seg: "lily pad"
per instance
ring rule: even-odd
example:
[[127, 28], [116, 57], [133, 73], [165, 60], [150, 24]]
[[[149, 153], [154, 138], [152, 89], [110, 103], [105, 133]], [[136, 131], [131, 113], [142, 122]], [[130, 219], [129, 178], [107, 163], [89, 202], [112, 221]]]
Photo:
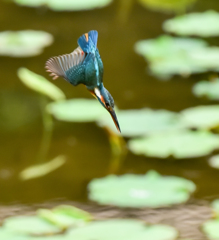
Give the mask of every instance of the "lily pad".
[[202, 225], [202, 229], [206, 235], [207, 235], [208, 239], [212, 240], [216, 240], [219, 239], [219, 219], [214, 219], [216, 220], [210, 220], [206, 222]]
[[[122, 135], [128, 137], [147, 135], [155, 134], [161, 132], [166, 132], [175, 130], [185, 127], [181, 121], [179, 114], [166, 110], [155, 110], [144, 108], [146, 109], [127, 110], [123, 110], [117, 111], [117, 115], [119, 122], [122, 127]], [[111, 119], [107, 116], [99, 120], [99, 125], [108, 127], [109, 128], [116, 133], [117, 133], [113, 123]]]
[[199, 73], [209, 71], [218, 71], [219, 67], [219, 47], [209, 47], [205, 41], [200, 39], [186, 38], [176, 38], [164, 35], [157, 38], [158, 39], [153, 39], [138, 41], [135, 45], [135, 51], [139, 54], [144, 56], [147, 61], [149, 61], [149, 69], [151, 73], [161, 78], [166, 79], [175, 74], [179, 74], [186, 77], [193, 73]]
[[28, 30], [25, 30], [21, 31], [8, 31], [0, 32], [0, 55], [15, 57], [26, 57], [35, 56], [41, 54], [43, 50], [43, 48], [48, 46], [52, 44], [53, 40], [53, 39], [52, 35], [48, 33], [43, 31]]
[[9, 231], [14, 232], [18, 234], [37, 235], [48, 235], [58, 233], [62, 230], [61, 229], [54, 225], [36, 216], [17, 216], [15, 217], [10, 217], [4, 220], [3, 225], [4, 228]]
[[30, 237], [17, 234], [17, 233], [10, 231], [2, 227], [0, 227], [0, 239], [5, 240], [33, 240]]
[[106, 110], [101, 106], [97, 100], [93, 99], [72, 99], [70, 100], [66, 100], [66, 101], [50, 103], [47, 108], [49, 112], [49, 113], [53, 114], [55, 118], [62, 121], [73, 122], [90, 122], [98, 120], [101, 116], [107, 115], [110, 119], [110, 117]]
[[86, 224], [88, 222], [92, 220], [92, 215], [87, 212], [72, 206], [65, 205], [61, 205], [51, 210], [45, 209], [41, 209], [37, 211], [38, 216], [64, 229], [75, 226], [82, 226]]
[[211, 167], [219, 169], [219, 155], [215, 155], [213, 156], [208, 160], [209, 164]]
[[76, 0], [72, 1], [66, 0], [61, 0], [63, 1], [57, 0], [13, 0], [18, 4], [23, 6], [34, 7], [46, 6], [49, 8], [55, 11], [72, 11], [87, 10], [104, 7], [108, 5], [113, 1], [111, 0], [82, 0], [84, 1]]
[[113, 220], [98, 221], [91, 223], [87, 226], [76, 229], [72, 229], [68, 234], [72, 239], [83, 240], [89, 240], [93, 239], [98, 240], [120, 240], [124, 239], [129, 240], [141, 240], [145, 239], [162, 240], [175, 240], [178, 234], [177, 230], [170, 226], [162, 225], [147, 225], [143, 222], [135, 220], [125, 219], [111, 219]]
[[187, 76], [193, 73], [197, 73], [205, 71], [204, 69], [193, 61], [190, 56], [191, 52], [196, 50], [200, 50], [207, 47], [207, 43], [203, 40], [198, 39], [182, 38], [175, 38], [167, 35], [163, 35], [155, 39], [144, 40], [138, 41], [135, 45], [135, 50], [138, 54], [143, 55], [145, 59], [149, 61], [151, 65], [149, 67], [150, 71], [154, 74], [158, 76], [168, 77], [175, 74], [179, 74], [183, 76]]
[[219, 199], [214, 200], [211, 204], [211, 206], [216, 216], [219, 217]]
[[61, 100], [65, 99], [65, 96], [63, 92], [57, 87], [42, 76], [35, 73], [25, 68], [20, 68], [18, 71], [18, 75], [20, 79], [25, 85], [33, 90], [38, 92], [49, 97], [50, 98], [55, 101]]
[[215, 128], [219, 126], [219, 105], [209, 105], [207, 106], [199, 106], [186, 109], [181, 112], [182, 119], [187, 126], [196, 128], [207, 129]]
[[41, 164], [31, 166], [23, 170], [19, 175], [19, 177], [23, 180], [27, 180], [35, 178], [38, 178], [46, 175], [62, 166], [64, 163], [65, 165], [66, 160], [64, 156], [60, 155], [61, 156], [58, 156], [52, 160], [48, 162]]
[[205, 96], [211, 100], [219, 100], [219, 79], [217, 78], [210, 81], [201, 81], [195, 84], [193, 88], [193, 92], [196, 96], [200, 97], [204, 97]]
[[207, 11], [202, 13], [193, 13], [182, 15], [183, 16], [178, 16], [172, 19], [165, 21], [163, 25], [163, 29], [168, 32], [174, 33], [180, 35], [193, 35], [203, 37], [219, 36], [219, 13], [215, 11], [211, 10]]
[[151, 9], [156, 11], [167, 12], [167, 13], [172, 12], [180, 13], [181, 12], [185, 12], [186, 9], [197, 0], [138, 0], [143, 6]]
[[133, 153], [138, 154], [142, 154], [146, 156], [162, 158], [166, 158], [172, 156], [179, 159], [184, 158], [199, 157], [204, 156], [210, 154], [214, 150], [219, 148], [219, 135], [217, 135], [207, 131], [200, 131], [180, 130], [182, 131], [169, 132], [171, 133], [153, 135], [148, 137], [130, 140], [128, 144], [129, 148]]
[[[115, 205], [121, 207], [156, 207], [169, 206], [173, 204], [177, 204], [182, 203], [188, 200], [191, 193], [195, 191], [195, 184], [188, 180], [178, 177], [173, 176], [169, 176], [163, 177], [153, 170], [144, 175], [140, 175], [128, 174], [122, 176], [110, 175], [106, 177], [99, 179], [95, 179], [90, 182], [88, 186], [89, 192], [89, 197], [91, 200], [96, 201], [100, 204], [106, 204]], [[147, 239], [153, 239], [152, 237]]]

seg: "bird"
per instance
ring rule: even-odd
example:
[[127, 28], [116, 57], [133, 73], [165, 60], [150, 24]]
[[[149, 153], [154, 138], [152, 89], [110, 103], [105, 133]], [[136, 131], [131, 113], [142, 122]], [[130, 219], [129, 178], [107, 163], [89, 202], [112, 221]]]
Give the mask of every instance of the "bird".
[[46, 71], [50, 73], [54, 80], [60, 77], [64, 78], [68, 82], [74, 86], [81, 84], [85, 85], [89, 91], [100, 103], [110, 114], [118, 131], [121, 133], [119, 124], [114, 108], [114, 100], [108, 90], [104, 87], [103, 82], [103, 63], [100, 56], [99, 51], [97, 47], [98, 33], [96, 30], [92, 30], [79, 37], [77, 42], [79, 46], [75, 50], [69, 54], [60, 55], [47, 60], [45, 65]]

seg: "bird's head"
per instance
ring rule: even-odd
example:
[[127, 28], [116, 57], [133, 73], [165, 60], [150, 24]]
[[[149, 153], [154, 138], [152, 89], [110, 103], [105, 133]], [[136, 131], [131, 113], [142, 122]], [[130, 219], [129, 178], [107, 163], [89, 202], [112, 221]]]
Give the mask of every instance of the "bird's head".
[[118, 131], [121, 132], [120, 128], [114, 108], [114, 102], [113, 98], [107, 89], [102, 86], [100, 87], [95, 87], [94, 90], [90, 91], [93, 96], [98, 99], [98, 100], [101, 104], [110, 114]]

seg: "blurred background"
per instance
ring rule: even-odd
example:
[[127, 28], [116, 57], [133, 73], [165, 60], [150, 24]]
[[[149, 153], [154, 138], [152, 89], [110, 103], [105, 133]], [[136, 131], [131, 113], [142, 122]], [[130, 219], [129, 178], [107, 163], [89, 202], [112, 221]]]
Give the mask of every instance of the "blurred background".
[[[50, 33], [49, 44], [45, 43], [41, 50], [33, 56], [22, 56], [26, 50], [21, 48], [4, 51], [10, 44], [14, 46], [21, 40], [15, 38], [7, 40], [0, 39], [0, 49], [3, 49], [0, 58], [1, 75], [0, 82], [0, 203], [4, 204], [21, 203], [37, 203], [60, 198], [70, 200], [85, 201], [87, 197], [87, 185], [92, 179], [107, 176], [112, 155], [112, 147], [107, 132], [93, 122], [66, 122], [53, 119], [52, 131], [45, 137], [45, 122], [42, 115], [42, 106], [52, 101], [24, 85], [17, 75], [18, 68], [24, 67], [44, 77], [61, 89], [68, 99], [83, 98], [93, 98], [83, 86], [74, 87], [62, 79], [52, 80], [45, 71], [45, 63], [48, 58], [73, 51], [77, 46], [77, 39], [84, 33], [94, 29], [99, 32], [98, 45], [99, 50], [104, 66], [104, 85], [111, 93], [118, 108], [122, 110], [148, 108], [155, 109], [165, 109], [176, 113], [188, 108], [203, 105], [217, 104], [216, 101], [196, 97], [192, 91], [193, 85], [202, 80], [206, 80], [217, 77], [217, 71], [203, 71], [203, 73], [182, 75], [175, 74], [167, 79], [161, 79], [156, 74], [152, 74], [148, 67], [149, 63], [135, 51], [135, 45], [138, 41], [158, 38], [161, 35], [166, 34], [162, 27], [164, 21], [186, 13], [197, 12], [203, 12], [209, 10], [219, 11], [219, 4], [217, 0], [157, 1], [137, 1], [131, 0], [97, 1], [91, 7], [85, 2], [83, 7], [71, 6], [55, 6], [55, 10], [44, 2], [35, 7], [36, 1], [8, 1], [0, 0], [0, 26], [1, 32], [8, 31], [35, 30]], [[182, 159], [171, 157], [164, 158], [136, 155], [126, 148], [122, 163], [115, 173], [121, 174], [128, 173], [143, 174], [152, 169], [163, 175], [173, 175], [182, 177], [193, 181], [198, 186], [193, 198], [213, 200], [219, 195], [218, 181], [218, 170], [213, 168], [208, 165], [209, 154], [199, 157], [186, 157]], [[25, 180], [20, 177], [23, 170], [31, 166], [42, 164], [61, 155], [65, 157], [65, 161], [58, 167], [43, 176]], [[202, 37], [209, 45], [219, 46], [218, 36]], [[35, 38], [29, 42], [30, 48], [36, 45]], [[39, 156], [43, 152], [45, 160], [39, 160]], [[126, 135], [123, 143], [125, 146], [128, 139]], [[176, 2], [180, 2], [180, 6], [175, 6]], [[129, 127], [136, 124], [134, 120]], [[18, 50], [17, 56], [13, 55]]]

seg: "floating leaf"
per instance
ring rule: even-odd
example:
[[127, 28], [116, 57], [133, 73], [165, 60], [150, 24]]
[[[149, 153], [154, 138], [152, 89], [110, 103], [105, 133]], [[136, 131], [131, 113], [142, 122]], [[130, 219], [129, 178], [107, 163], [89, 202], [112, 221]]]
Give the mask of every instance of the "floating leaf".
[[89, 198], [94, 201], [96, 201], [101, 204], [106, 204], [115, 205], [121, 207], [155, 207], [168, 206], [174, 204], [178, 204], [184, 202], [188, 200], [189, 196], [195, 189], [194, 183], [188, 180], [179, 177], [171, 176], [167, 177], [163, 177], [153, 170], [144, 175], [140, 175], [128, 174], [121, 176], [110, 175], [104, 178], [99, 179], [95, 179], [90, 182], [88, 186], [89, 192]]
[[34, 178], [38, 178], [46, 175], [62, 166], [66, 161], [65, 156], [59, 155], [61, 156], [58, 156], [52, 160], [48, 162], [41, 164], [31, 166], [23, 170], [19, 175], [22, 180], [28, 180]]
[[198, 65], [192, 60], [190, 56], [191, 52], [196, 50], [200, 50], [207, 46], [207, 43], [204, 41], [199, 39], [181, 38], [174, 38], [166, 35], [158, 37], [157, 39], [144, 40], [138, 41], [135, 45], [135, 50], [138, 54], [142, 55], [151, 63], [150, 68], [152, 73], [159, 76], [164, 75], [163, 77], [168, 77], [174, 74], [180, 74], [184, 76], [190, 75], [192, 73], [198, 73], [206, 70]]
[[207, 106], [199, 106], [186, 109], [181, 112], [182, 118], [182, 119], [185, 123], [187, 126], [197, 128], [208, 129], [215, 128], [219, 126], [219, 105], [209, 105]]
[[[122, 127], [122, 135], [127, 137], [140, 136], [148, 134], [153, 134], [161, 132], [167, 132], [173, 130], [179, 129], [184, 127], [180, 119], [179, 114], [166, 110], [154, 110], [144, 108], [146, 109], [130, 110], [121, 110], [117, 112], [117, 116], [119, 120], [119, 122]], [[109, 115], [99, 120], [100, 125], [108, 127], [113, 131], [117, 133], [113, 123]]]
[[50, 103], [47, 108], [50, 113], [54, 115], [54, 117], [58, 119], [58, 120], [74, 122], [90, 122], [98, 120], [101, 116], [108, 115], [108, 117], [110, 117], [106, 110], [101, 106], [97, 100], [91, 99], [71, 99], [73, 100], [69, 100], [60, 102]]
[[195, 84], [193, 88], [193, 92], [196, 96], [201, 97], [205, 96], [209, 98], [211, 100], [219, 100], [219, 79], [217, 78], [210, 81], [201, 81]]
[[87, 10], [91, 9], [104, 7], [111, 3], [113, 1], [111, 0], [82, 0], [84, 1], [76, 0], [72, 1], [66, 0], [61, 0], [63, 1], [57, 0], [14, 0], [17, 4], [25, 6], [33, 7], [46, 6], [53, 10], [58, 11], [72, 11]]
[[164, 30], [173, 33], [180, 35], [194, 35], [202, 37], [218, 36], [219, 34], [219, 13], [215, 11], [211, 10], [201, 13], [193, 13], [187, 14], [180, 16], [178, 16], [172, 19], [165, 21], [163, 25]]
[[98, 221], [91, 223], [88, 225], [77, 229], [73, 229], [69, 232], [67, 236], [69, 236], [73, 239], [82, 240], [89, 240], [93, 239], [98, 240], [120, 240], [124, 239], [129, 240], [141, 240], [145, 239], [162, 240], [175, 240], [178, 234], [177, 230], [170, 226], [162, 225], [147, 225], [143, 222], [135, 220], [125, 219], [111, 219], [113, 220]]
[[211, 220], [207, 221], [202, 225], [202, 229], [206, 235], [207, 235], [208, 239], [212, 240], [216, 240], [219, 239], [219, 219], [214, 219], [216, 220]]
[[53, 234], [57, 233], [61, 231], [58, 227], [36, 216], [17, 216], [15, 217], [10, 217], [4, 220], [3, 225], [3, 226], [6, 230], [14, 232], [19, 234], [36, 235], [44, 235]]
[[215, 155], [211, 157], [208, 162], [209, 162], [209, 164], [211, 167], [219, 169], [219, 155]]
[[211, 153], [214, 150], [219, 148], [219, 135], [213, 134], [209, 132], [205, 131], [200, 131], [180, 130], [182, 131], [170, 132], [171, 133], [153, 135], [148, 137], [130, 140], [128, 144], [129, 148], [133, 153], [138, 154], [142, 154], [146, 156], [156, 157], [161, 158], [166, 158], [172, 156], [175, 158], [187, 158], [204, 156]]
[[153, 10], [164, 12], [177, 12], [175, 13], [183, 12], [192, 4], [197, 0], [139, 0], [140, 3], [144, 6]]
[[216, 216], [219, 217], [219, 199], [214, 200], [211, 204], [211, 206]]
[[56, 101], [65, 99], [65, 96], [63, 92], [57, 87], [42, 76], [35, 73], [25, 68], [20, 68], [18, 71], [18, 75], [20, 79], [25, 85], [33, 90], [45, 95], [49, 97], [53, 100]]
[[52, 35], [46, 32], [42, 31], [26, 30], [22, 30], [24, 31], [8, 31], [0, 32], [0, 55], [2, 55], [14, 57], [28, 57], [38, 55], [42, 53], [44, 47], [51, 45], [53, 41], [53, 39]]
[[82, 226], [86, 223], [92, 219], [92, 215], [87, 212], [75, 207], [66, 205], [61, 205], [51, 210], [45, 209], [41, 209], [37, 211], [38, 216], [45, 219], [53, 224], [54, 224], [64, 229], [74, 226]]
[[[0, 227], [0, 239], [3, 240], [33, 240], [29, 237], [20, 235], [17, 233], [10, 231], [9, 230], [2, 227]], [[39, 240], [41, 240], [40, 238]]]
[[153, 74], [161, 78], [168, 78], [172, 75], [179, 74], [183, 76], [187, 76], [193, 73], [199, 73], [209, 71], [219, 71], [219, 47], [209, 47], [205, 41], [199, 39], [185, 38], [176, 38], [164, 35], [156, 39], [145, 40], [139, 41], [135, 44], [135, 51], [139, 54], [144, 56], [146, 60], [150, 62], [149, 68], [152, 73]]

